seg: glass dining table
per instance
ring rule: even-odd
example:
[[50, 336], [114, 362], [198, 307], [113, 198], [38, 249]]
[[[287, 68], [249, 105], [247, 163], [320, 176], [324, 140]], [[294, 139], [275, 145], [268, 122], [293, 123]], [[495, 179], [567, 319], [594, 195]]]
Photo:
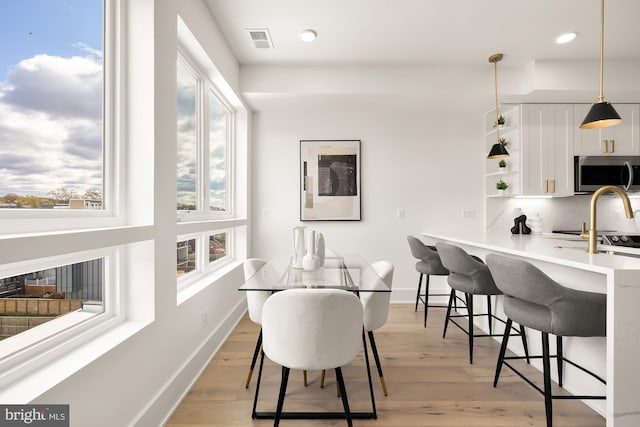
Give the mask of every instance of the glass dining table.
[[[289, 289], [302, 288], [325, 288], [342, 289], [353, 292], [357, 295], [364, 292], [391, 292], [391, 290], [375, 272], [369, 263], [360, 254], [343, 254], [334, 256], [327, 256], [322, 267], [312, 271], [307, 271], [293, 266], [293, 257], [289, 255], [279, 255], [267, 261], [253, 276], [249, 278], [239, 287], [238, 291], [265, 291], [276, 292]], [[364, 329], [363, 331], [363, 342], [364, 354], [371, 400], [371, 410], [350, 412], [353, 419], [377, 419], [377, 413], [371, 374], [371, 370]], [[282, 419], [326, 419], [345, 418], [345, 414], [341, 412], [282, 412]], [[271, 419], [275, 418], [275, 412], [262, 412], [256, 411], [262, 366], [261, 363], [252, 412], [252, 419]]]
[[293, 267], [293, 257], [286, 255], [282, 255], [272, 258], [240, 287], [239, 291], [278, 291], [296, 288], [329, 288], [342, 289], [356, 293], [363, 292], [390, 292], [391, 290], [375, 272], [362, 256], [357, 254], [345, 254], [343, 255], [326, 257], [323, 266], [313, 271], [309, 271]]

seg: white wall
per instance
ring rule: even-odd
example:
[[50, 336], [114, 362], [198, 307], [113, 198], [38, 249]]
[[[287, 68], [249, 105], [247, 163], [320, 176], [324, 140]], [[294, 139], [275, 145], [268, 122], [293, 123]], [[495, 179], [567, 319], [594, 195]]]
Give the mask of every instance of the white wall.
[[[306, 225], [324, 233], [327, 247], [343, 253], [358, 252], [371, 262], [386, 258], [395, 264], [393, 301], [410, 301], [414, 299], [418, 275], [414, 268], [415, 262], [410, 253], [406, 236], [428, 229], [451, 230], [474, 230], [482, 227], [483, 192], [482, 181], [482, 160], [481, 118], [485, 105], [459, 105], [455, 107], [425, 109], [372, 108], [364, 103], [360, 111], [347, 110], [337, 101], [333, 111], [294, 111], [286, 109], [254, 113], [253, 167], [251, 172], [252, 198], [251, 221], [253, 233], [251, 254], [269, 258], [276, 253], [292, 252], [292, 228], [300, 224], [299, 207], [299, 139], [361, 139], [362, 221], [304, 221]], [[462, 220], [461, 209], [476, 211], [476, 218]], [[405, 219], [396, 218], [396, 209], [405, 209]], [[434, 278], [433, 286], [437, 288], [440, 278]]]

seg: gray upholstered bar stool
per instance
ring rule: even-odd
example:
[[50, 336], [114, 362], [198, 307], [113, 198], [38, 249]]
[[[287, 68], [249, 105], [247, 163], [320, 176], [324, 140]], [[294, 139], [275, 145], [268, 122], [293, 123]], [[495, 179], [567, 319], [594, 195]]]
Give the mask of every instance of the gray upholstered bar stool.
[[[583, 337], [604, 337], [606, 333], [606, 295], [602, 294], [580, 291], [564, 287], [552, 279], [539, 269], [526, 261], [495, 254], [488, 254], [486, 260], [497, 286], [504, 293], [504, 312], [508, 316], [507, 325], [514, 321], [531, 329], [540, 331], [542, 335], [542, 356], [528, 356], [534, 358], [543, 358], [543, 378], [544, 389], [541, 389], [516, 369], [508, 360], [522, 358], [517, 356], [507, 357], [505, 354], [509, 336], [504, 335], [495, 373], [494, 388], [498, 383], [500, 372], [504, 364], [537, 390], [544, 395], [547, 427], [552, 427], [552, 399], [605, 399], [607, 396], [584, 396], [568, 395], [556, 396], [551, 393], [550, 358], [556, 357], [558, 366], [558, 384], [562, 387], [563, 363], [566, 362], [592, 376], [604, 384], [606, 380], [563, 357], [562, 336]], [[556, 356], [550, 355], [549, 346], [549, 334], [556, 335], [557, 352]]]
[[[447, 327], [450, 321], [468, 335], [469, 345], [469, 358], [471, 365], [473, 361], [473, 345], [474, 337], [488, 337], [501, 336], [501, 334], [493, 334], [492, 323], [494, 319], [506, 324], [507, 322], [493, 314], [491, 306], [491, 296], [503, 294], [497, 287], [487, 265], [478, 257], [468, 254], [460, 247], [446, 243], [438, 242], [436, 246], [443, 265], [449, 270], [448, 284], [452, 288], [444, 324], [443, 339], [446, 335]], [[455, 291], [462, 291], [465, 295], [466, 314], [451, 315], [451, 309], [454, 301], [457, 297]], [[474, 334], [474, 318], [479, 316], [486, 316], [489, 328], [489, 334]], [[487, 299], [487, 313], [474, 313], [473, 295], [485, 295]], [[528, 349], [524, 328], [521, 324], [519, 331], [514, 328], [510, 324], [504, 328], [507, 335], [517, 335], [521, 336], [525, 354], [528, 355]], [[455, 318], [464, 317], [468, 318], [467, 330], [456, 322]]]
[[[449, 271], [442, 265], [440, 258], [435, 247], [426, 245], [419, 239], [410, 235], [407, 238], [413, 258], [419, 259], [414, 268], [419, 272], [418, 288], [416, 296], [415, 310], [416, 312], [420, 301], [424, 304], [424, 325], [426, 328], [427, 320], [428, 307], [436, 307], [445, 308], [441, 305], [429, 305], [429, 296], [448, 296], [448, 294], [441, 294], [437, 293], [431, 294], [429, 291], [429, 279], [431, 275], [448, 275]], [[425, 293], [421, 295], [422, 281], [424, 275], [426, 275], [425, 288]]]

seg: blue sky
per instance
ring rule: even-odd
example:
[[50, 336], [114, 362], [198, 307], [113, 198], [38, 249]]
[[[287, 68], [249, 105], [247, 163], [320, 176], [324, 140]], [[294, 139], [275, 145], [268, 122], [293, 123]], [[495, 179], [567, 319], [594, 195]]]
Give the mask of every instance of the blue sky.
[[37, 54], [46, 54], [64, 57], [69, 57], [82, 54], [82, 49], [78, 48], [79, 43], [97, 50], [102, 50], [102, 2], [93, 0], [0, 0], [0, 81], [5, 80], [7, 71], [24, 59], [30, 58]]
[[102, 87], [103, 83], [102, 60], [102, 45], [103, 23], [102, 0], [0, 0], [0, 197], [10, 192], [22, 195], [45, 196], [51, 191], [61, 188], [71, 189], [81, 194], [90, 189], [102, 190]]

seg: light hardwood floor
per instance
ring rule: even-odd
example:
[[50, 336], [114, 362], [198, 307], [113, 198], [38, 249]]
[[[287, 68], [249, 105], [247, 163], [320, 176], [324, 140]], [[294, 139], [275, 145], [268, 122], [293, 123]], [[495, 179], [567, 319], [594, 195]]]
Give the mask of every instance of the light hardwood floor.
[[[413, 305], [391, 305], [389, 320], [386, 325], [375, 332], [389, 395], [383, 396], [377, 374], [373, 370], [378, 420], [354, 420], [354, 426], [389, 427], [427, 426], [496, 427], [545, 426], [545, 416], [542, 396], [505, 367], [497, 389], [492, 385], [499, 343], [489, 338], [479, 338], [475, 340], [473, 366], [468, 363], [467, 336], [454, 326], [449, 328], [446, 339], [442, 339], [444, 309], [429, 309], [429, 326], [424, 328], [422, 322], [423, 313], [421, 307], [415, 314]], [[244, 385], [259, 328], [245, 316], [169, 420], [166, 427], [207, 426], [272, 426], [273, 420], [252, 420], [251, 411], [257, 377], [257, 366], [249, 390]], [[342, 410], [341, 402], [337, 395], [334, 375], [328, 372], [324, 390], [319, 387], [319, 372], [310, 372], [308, 388], [303, 387], [302, 372], [291, 371], [284, 410]], [[605, 419], [578, 400], [554, 400], [554, 426], [605, 427]], [[370, 406], [363, 355], [343, 369], [351, 410], [366, 411]], [[280, 379], [280, 366], [265, 362], [258, 411], [274, 411]], [[282, 427], [313, 426], [346, 426], [345, 420], [281, 420]], [[540, 372], [530, 367], [527, 372], [540, 376], [536, 383], [541, 384]]]

